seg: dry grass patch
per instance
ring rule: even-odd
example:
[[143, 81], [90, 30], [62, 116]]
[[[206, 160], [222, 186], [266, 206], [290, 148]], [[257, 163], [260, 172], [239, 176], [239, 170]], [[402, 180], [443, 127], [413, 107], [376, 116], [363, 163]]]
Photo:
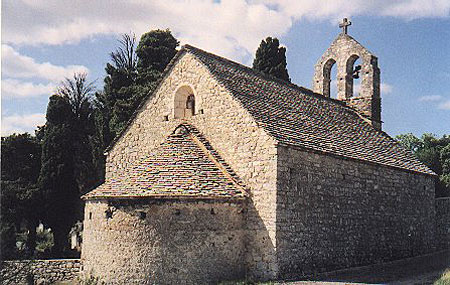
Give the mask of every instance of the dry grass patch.
[[450, 269], [447, 269], [442, 275], [440, 279], [436, 280], [434, 283], [434, 285], [450, 285]]

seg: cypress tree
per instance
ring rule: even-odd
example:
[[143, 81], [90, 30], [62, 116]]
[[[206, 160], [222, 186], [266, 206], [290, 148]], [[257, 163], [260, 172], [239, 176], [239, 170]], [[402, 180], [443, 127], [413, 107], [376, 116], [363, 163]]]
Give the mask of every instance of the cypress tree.
[[72, 124], [74, 116], [68, 99], [57, 95], [52, 95], [47, 108], [46, 119], [47, 119], [44, 136], [42, 144], [42, 164], [39, 179], [39, 185], [43, 192], [45, 203], [45, 224], [51, 228], [54, 235], [54, 246], [52, 250], [54, 256], [61, 256], [68, 247], [68, 240], [67, 235], [71, 227], [75, 222], [78, 215], [79, 194], [74, 172], [74, 139], [72, 129]]
[[267, 37], [266, 39], [261, 41], [261, 43], [256, 52], [255, 58], [253, 62], [253, 69], [257, 70], [267, 75], [281, 79], [290, 82], [290, 80], [287, 69], [286, 54], [286, 47], [280, 47], [279, 40], [276, 38]]
[[100, 180], [95, 163], [96, 159], [96, 131], [93, 118], [94, 110], [91, 103], [94, 89], [93, 83], [86, 83], [86, 74], [74, 74], [73, 79], [65, 79], [57, 90], [57, 94], [50, 97], [46, 115], [46, 124], [43, 130], [41, 171], [39, 177], [39, 186], [43, 194], [45, 203], [45, 223], [53, 230], [54, 238], [53, 257], [63, 256], [68, 251], [68, 233], [77, 220], [82, 219], [83, 209], [83, 204], [80, 200], [80, 196], [93, 188]]

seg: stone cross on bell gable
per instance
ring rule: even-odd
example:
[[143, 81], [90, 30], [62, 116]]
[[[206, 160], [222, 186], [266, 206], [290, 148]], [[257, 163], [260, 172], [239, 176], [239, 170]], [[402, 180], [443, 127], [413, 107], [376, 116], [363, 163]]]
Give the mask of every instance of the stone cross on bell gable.
[[353, 23], [346, 18], [343, 18], [342, 23], [339, 24], [339, 27], [342, 28], [343, 32], [341, 33], [346, 34], [347, 34], [348, 30], [348, 26], [349, 26]]

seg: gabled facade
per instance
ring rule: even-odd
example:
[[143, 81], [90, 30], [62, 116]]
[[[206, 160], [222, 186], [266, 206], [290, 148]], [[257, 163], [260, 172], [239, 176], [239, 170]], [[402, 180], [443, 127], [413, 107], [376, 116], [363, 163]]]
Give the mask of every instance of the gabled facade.
[[184, 46], [170, 63], [158, 88], [136, 112], [128, 127], [107, 151], [106, 183], [86, 196], [85, 225], [82, 257], [85, 271], [113, 283], [211, 283], [226, 280], [250, 278], [256, 280], [298, 277], [304, 274], [395, 259], [427, 252], [434, 248], [434, 174], [388, 136], [370, 123], [358, 111], [344, 102], [326, 97], [319, 93], [262, 75], [249, 68], [190, 46]]

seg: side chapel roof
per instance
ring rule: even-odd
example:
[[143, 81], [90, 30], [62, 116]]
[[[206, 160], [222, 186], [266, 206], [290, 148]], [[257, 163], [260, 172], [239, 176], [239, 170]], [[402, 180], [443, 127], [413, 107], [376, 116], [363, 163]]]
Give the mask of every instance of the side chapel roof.
[[[190, 53], [206, 66], [211, 73], [241, 104], [254, 118], [257, 122], [261, 126], [281, 144], [311, 150], [318, 152], [387, 166], [414, 172], [432, 175], [437, 175], [415, 158], [413, 154], [384, 132], [375, 129], [361, 117], [359, 113], [341, 101], [325, 97], [310, 90], [290, 83], [267, 76], [248, 67], [189, 45], [184, 45], [168, 66], [161, 81], [166, 78], [177, 61], [184, 53]], [[107, 150], [112, 148], [115, 143], [121, 136], [120, 134]], [[130, 125], [140, 108], [130, 120]]]
[[177, 199], [181, 198], [239, 200], [245, 199], [247, 194], [242, 183], [233, 171], [211, 146], [207, 140], [193, 127], [187, 124], [182, 124], [155, 150], [147, 156], [137, 161], [126, 174], [112, 178], [81, 198], [85, 199], [106, 198], [156, 198]]

